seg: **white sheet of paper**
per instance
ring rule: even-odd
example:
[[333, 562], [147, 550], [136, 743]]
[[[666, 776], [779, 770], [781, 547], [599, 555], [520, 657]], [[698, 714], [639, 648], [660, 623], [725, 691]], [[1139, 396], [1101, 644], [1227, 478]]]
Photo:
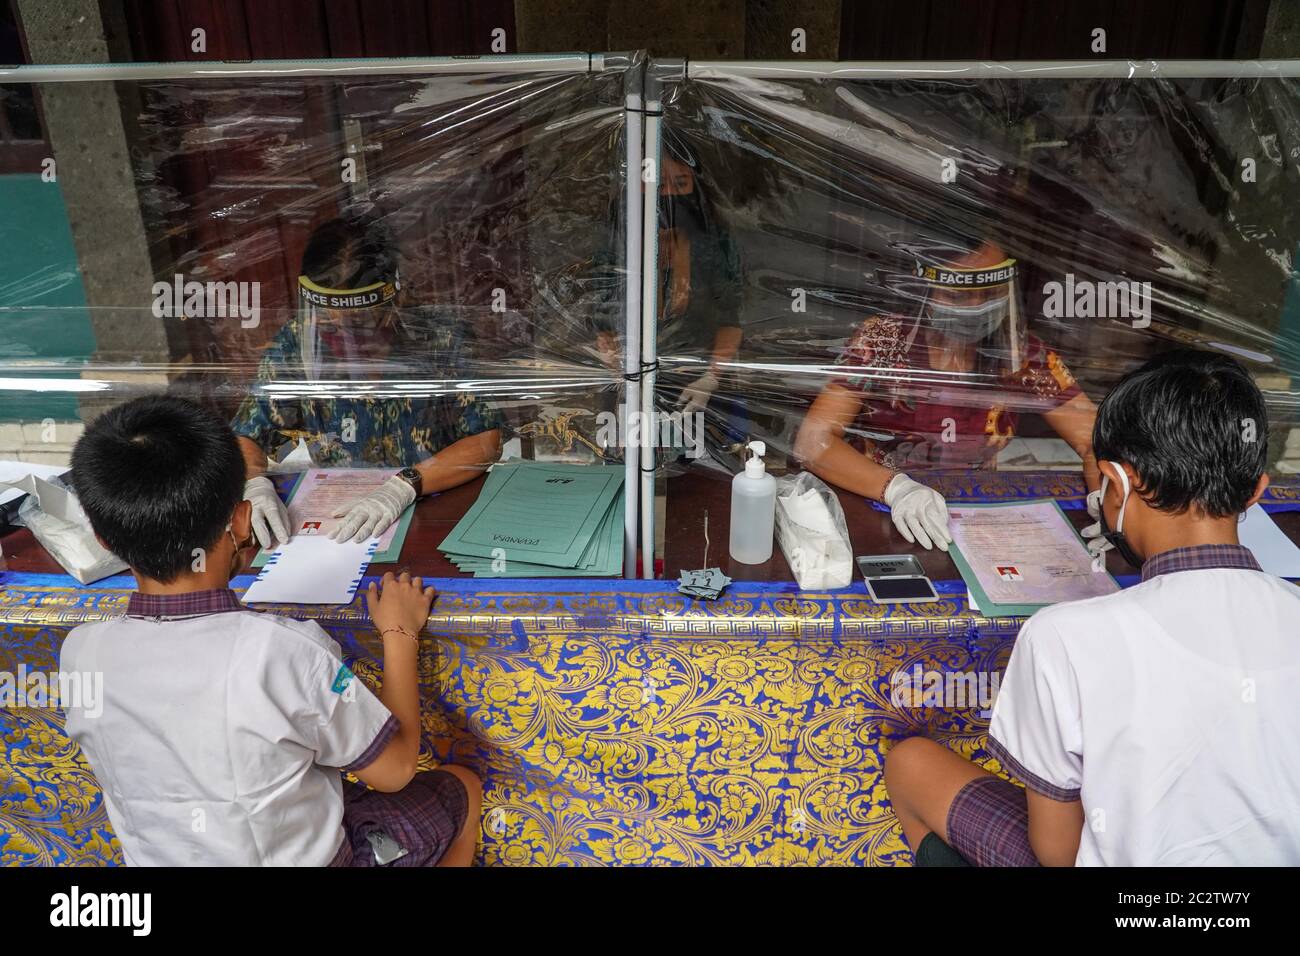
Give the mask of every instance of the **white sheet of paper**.
[[954, 539], [988, 597], [996, 604], [1016, 605], [1051, 604], [1117, 592], [1119, 587], [1109, 575], [1094, 569], [1089, 552], [1055, 504], [1049, 501], [996, 507], [949, 507], [950, 527]]
[[1058, 438], [1024, 438], [1018, 437], [1010, 440], [998, 454], [997, 461], [999, 470], [1028, 470], [1049, 468], [1079, 467], [1081, 460], [1077, 453], [1065, 442]]
[[1248, 509], [1244, 520], [1238, 526], [1239, 541], [1251, 551], [1265, 572], [1284, 578], [1300, 578], [1300, 549], [1285, 534], [1258, 503]]
[[374, 537], [362, 543], [340, 543], [322, 536], [298, 535], [277, 549], [243, 596], [244, 603], [349, 604], [379, 543]]
[[306, 440], [301, 437], [294, 449], [279, 462], [269, 461], [266, 470], [266, 474], [286, 474], [297, 473], [311, 469], [314, 464]]

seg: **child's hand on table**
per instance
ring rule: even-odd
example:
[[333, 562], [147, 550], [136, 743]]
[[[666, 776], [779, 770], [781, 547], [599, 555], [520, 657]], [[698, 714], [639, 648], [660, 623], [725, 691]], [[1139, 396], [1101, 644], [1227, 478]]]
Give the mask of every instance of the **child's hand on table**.
[[389, 572], [382, 578], [382, 590], [374, 581], [370, 583], [367, 594], [367, 607], [371, 620], [382, 636], [387, 637], [390, 632], [400, 632], [417, 641], [419, 632], [427, 620], [432, 603], [437, 593], [433, 586], [424, 587], [420, 577], [412, 578], [408, 572], [403, 572], [400, 578]]

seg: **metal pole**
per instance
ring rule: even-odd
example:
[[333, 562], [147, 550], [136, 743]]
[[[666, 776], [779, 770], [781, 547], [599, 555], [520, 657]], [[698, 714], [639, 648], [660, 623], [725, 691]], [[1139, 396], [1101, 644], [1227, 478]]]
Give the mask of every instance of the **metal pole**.
[[644, 116], [642, 89], [644, 66], [640, 62], [628, 71], [625, 83], [627, 91], [625, 105], [625, 313], [624, 356], [625, 386], [620, 422], [625, 464], [624, 490], [625, 506], [624, 578], [636, 577], [638, 503], [641, 463], [641, 443], [629, 440], [629, 429], [641, 402], [641, 387], [638, 374], [641, 354], [641, 301], [643, 246], [641, 180]]
[[655, 533], [655, 463], [657, 459], [653, 438], [657, 431], [654, 426], [656, 381], [659, 273], [658, 264], [658, 210], [661, 163], [662, 102], [661, 61], [652, 61], [646, 72], [646, 131], [645, 156], [648, 161], [645, 168], [643, 197], [644, 262], [643, 266], [641, 367], [642, 383], [640, 423], [643, 464], [641, 470], [641, 576], [645, 579], [654, 579]]
[[1016, 80], [1043, 78], [1088, 79], [1096, 78], [1139, 79], [1179, 78], [1259, 78], [1300, 76], [1300, 59], [1280, 60], [1118, 60], [978, 62], [974, 61], [874, 61], [870, 62], [802, 61], [691, 61], [686, 68], [688, 78], [712, 80], [742, 78], [765, 79], [958, 79], [962, 78]]
[[582, 53], [547, 56], [497, 55], [469, 57], [433, 57], [321, 59], [153, 63], [28, 65], [0, 67], [0, 81], [11, 83], [52, 83], [67, 82], [196, 79], [226, 79], [301, 76], [320, 76], [495, 73], [576, 73], [599, 72], [605, 68], [603, 55]]

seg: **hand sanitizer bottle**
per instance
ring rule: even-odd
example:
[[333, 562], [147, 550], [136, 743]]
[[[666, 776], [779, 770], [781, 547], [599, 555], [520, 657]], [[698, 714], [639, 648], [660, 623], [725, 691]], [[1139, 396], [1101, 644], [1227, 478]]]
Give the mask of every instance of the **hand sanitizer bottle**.
[[766, 472], [763, 457], [767, 451], [763, 441], [752, 441], [745, 447], [754, 452], [754, 457], [747, 459], [743, 471], [734, 477], [732, 488], [730, 534], [730, 556], [734, 561], [744, 564], [761, 564], [769, 560], [772, 555], [776, 490], [775, 478]]

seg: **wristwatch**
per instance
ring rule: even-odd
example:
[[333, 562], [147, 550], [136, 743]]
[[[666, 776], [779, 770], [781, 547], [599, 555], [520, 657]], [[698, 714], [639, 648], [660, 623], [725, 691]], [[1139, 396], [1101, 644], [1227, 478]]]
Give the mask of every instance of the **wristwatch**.
[[422, 493], [422, 477], [418, 470], [412, 467], [406, 467], [397, 472], [397, 476], [408, 483], [413, 489], [417, 498], [421, 497]]

